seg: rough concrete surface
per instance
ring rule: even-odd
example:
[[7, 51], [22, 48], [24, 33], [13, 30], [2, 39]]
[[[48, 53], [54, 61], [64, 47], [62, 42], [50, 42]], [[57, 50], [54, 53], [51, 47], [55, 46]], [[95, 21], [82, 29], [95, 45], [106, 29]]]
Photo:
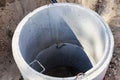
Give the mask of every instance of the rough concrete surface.
[[[16, 27], [22, 18], [30, 12], [36, 8], [46, 4], [48, 4], [50, 3], [49, 0], [0, 0], [0, 80], [21, 80], [20, 77], [21, 76], [19, 71], [15, 63], [12, 55], [11, 42], [13, 33]], [[77, 0], [82, 2], [79, 2], [88, 7], [89, 7], [99, 13], [109, 24], [114, 36], [115, 40], [115, 46], [112, 60], [111, 61], [109, 68], [104, 79], [105, 80], [120, 80], [120, 1], [118, 0], [92, 0], [90, 1], [94, 1], [94, 3], [88, 3], [86, 0], [85, 1], [81, 0]], [[91, 4], [92, 4], [92, 8], [91, 5]], [[67, 1], [69, 0], [65, 0]], [[72, 1], [74, 0], [70, 0]], [[116, 17], [115, 15], [116, 13]]]

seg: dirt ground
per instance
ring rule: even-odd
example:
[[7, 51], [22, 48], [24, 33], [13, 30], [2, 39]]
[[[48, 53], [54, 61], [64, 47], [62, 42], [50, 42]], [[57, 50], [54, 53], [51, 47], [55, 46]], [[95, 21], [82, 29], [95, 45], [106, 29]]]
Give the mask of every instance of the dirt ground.
[[[11, 42], [13, 33], [16, 27], [22, 18], [34, 9], [38, 7], [43, 5], [51, 3], [48, 1], [50, 0], [35, 0], [37, 1], [31, 0], [0, 0], [0, 80], [20, 80], [20, 76], [21, 76], [19, 71], [15, 63], [12, 55]], [[113, 33], [115, 41], [115, 46], [114, 50], [113, 57], [109, 66], [109, 68], [104, 79], [105, 80], [120, 80], [120, 1], [118, 0], [116, 0], [116, 5], [117, 7], [116, 12], [117, 10], [116, 16], [111, 19], [109, 23], [109, 25]], [[99, 10], [96, 11], [99, 13]], [[25, 3], [27, 4], [24, 4]]]

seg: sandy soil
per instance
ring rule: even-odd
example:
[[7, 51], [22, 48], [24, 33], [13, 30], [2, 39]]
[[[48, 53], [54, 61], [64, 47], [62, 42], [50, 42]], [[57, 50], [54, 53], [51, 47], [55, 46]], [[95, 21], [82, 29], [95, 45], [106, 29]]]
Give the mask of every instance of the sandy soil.
[[[30, 12], [34, 9], [38, 7], [43, 5], [51, 3], [48, 1], [50, 0], [36, 0], [36, 2], [33, 0], [4, 0], [0, 0], [0, 80], [20, 80], [20, 76], [21, 76], [19, 71], [13, 59], [11, 48], [11, 41], [13, 33], [17, 25], [24, 16], [28, 14], [28, 12]], [[113, 33], [115, 40], [115, 47], [113, 57], [111, 61], [110, 65], [104, 80], [120, 80], [120, 1], [118, 0], [116, 0], [117, 10], [117, 16], [113, 17], [109, 23], [111, 29]], [[25, 3], [27, 4], [24, 4]]]

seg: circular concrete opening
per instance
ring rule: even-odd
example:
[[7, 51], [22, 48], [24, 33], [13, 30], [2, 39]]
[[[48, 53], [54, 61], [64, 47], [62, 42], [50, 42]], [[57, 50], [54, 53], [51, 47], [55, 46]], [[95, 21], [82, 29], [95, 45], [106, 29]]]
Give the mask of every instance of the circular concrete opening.
[[[77, 74], [80, 73], [84, 73], [84, 76], [80, 79], [90, 79], [99, 80], [103, 79], [109, 63], [112, 56], [113, 47], [113, 43], [114, 43], [112, 34], [108, 27], [101, 18], [100, 16], [99, 16], [94, 12], [78, 5], [65, 3], [59, 3], [55, 4], [47, 5], [37, 9], [28, 15], [21, 21], [16, 30], [14, 34], [12, 45], [14, 58], [24, 78], [24, 79], [33, 80], [37, 80], [41, 79], [46, 80], [64, 80], [68, 79], [73, 80], [75, 79]], [[59, 75], [59, 71], [63, 72], [65, 75]], [[58, 72], [57, 75], [53, 71]], [[69, 71], [64, 73], [63, 70], [64, 71]]]

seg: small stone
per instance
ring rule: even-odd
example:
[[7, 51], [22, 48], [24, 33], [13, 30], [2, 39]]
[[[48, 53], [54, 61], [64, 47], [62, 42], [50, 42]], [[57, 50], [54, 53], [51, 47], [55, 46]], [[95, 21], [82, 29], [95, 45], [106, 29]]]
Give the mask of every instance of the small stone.
[[111, 76], [111, 74], [108, 74], [108, 76]]
[[120, 58], [118, 58], [118, 61], [120, 61]]

